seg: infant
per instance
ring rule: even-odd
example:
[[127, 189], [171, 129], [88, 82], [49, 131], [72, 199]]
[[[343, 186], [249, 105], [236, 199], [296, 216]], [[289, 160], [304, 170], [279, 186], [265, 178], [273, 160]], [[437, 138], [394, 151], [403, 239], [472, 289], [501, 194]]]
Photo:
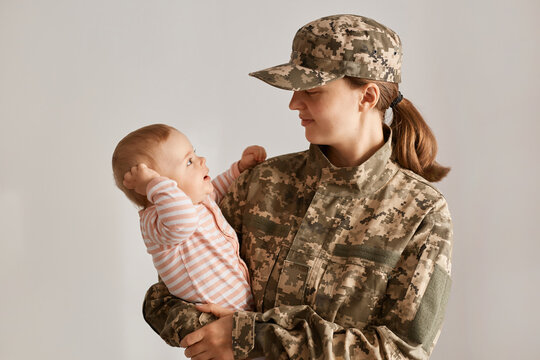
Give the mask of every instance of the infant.
[[247, 267], [239, 255], [239, 245], [235, 232], [223, 216], [217, 204], [234, 180], [244, 171], [265, 160], [266, 152], [261, 146], [251, 146], [245, 149], [240, 160], [232, 165], [230, 169], [211, 181], [205, 158], [198, 156], [186, 136], [174, 128], [163, 124], [154, 124], [139, 129], [129, 134], [121, 140], [114, 151], [112, 163], [116, 185], [139, 207], [140, 225], [144, 242], [160, 277], [173, 295], [193, 303], [213, 303], [229, 309], [252, 310], [253, 304]]

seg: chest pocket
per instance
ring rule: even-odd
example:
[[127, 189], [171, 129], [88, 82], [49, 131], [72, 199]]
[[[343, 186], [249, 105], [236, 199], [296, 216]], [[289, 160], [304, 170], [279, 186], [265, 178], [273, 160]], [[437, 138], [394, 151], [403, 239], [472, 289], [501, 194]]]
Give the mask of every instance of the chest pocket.
[[364, 245], [351, 245], [337, 244], [326, 265], [313, 300], [314, 309], [325, 319], [347, 326], [362, 328], [369, 323], [372, 318], [378, 315], [381, 308], [388, 281], [388, 275], [397, 263], [400, 257], [399, 253], [389, 251]]

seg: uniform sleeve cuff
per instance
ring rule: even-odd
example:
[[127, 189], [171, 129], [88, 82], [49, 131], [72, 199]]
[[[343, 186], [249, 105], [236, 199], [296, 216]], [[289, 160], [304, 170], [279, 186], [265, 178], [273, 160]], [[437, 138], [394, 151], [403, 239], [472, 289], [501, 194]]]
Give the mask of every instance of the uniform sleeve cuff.
[[254, 312], [238, 311], [233, 314], [233, 323], [232, 340], [234, 359], [242, 359], [247, 358], [255, 347], [255, 320], [257, 313]]

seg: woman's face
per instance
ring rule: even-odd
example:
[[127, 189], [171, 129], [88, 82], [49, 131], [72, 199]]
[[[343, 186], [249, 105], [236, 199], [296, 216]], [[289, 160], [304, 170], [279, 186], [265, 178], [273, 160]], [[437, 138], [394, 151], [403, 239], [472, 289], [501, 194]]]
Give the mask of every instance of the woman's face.
[[298, 110], [301, 121], [301, 125], [305, 128], [305, 135], [307, 140], [312, 144], [335, 146], [338, 144], [342, 144], [348, 140], [354, 141], [360, 131], [360, 102], [362, 98], [362, 88], [354, 88], [350, 86], [348, 81], [344, 79], [339, 79], [319, 87], [302, 91], [295, 91], [288, 107], [292, 110]]

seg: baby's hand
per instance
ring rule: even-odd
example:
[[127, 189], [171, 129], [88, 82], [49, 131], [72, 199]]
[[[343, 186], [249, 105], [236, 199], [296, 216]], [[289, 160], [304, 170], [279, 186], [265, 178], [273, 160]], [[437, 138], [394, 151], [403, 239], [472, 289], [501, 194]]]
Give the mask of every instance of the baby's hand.
[[246, 148], [243, 153], [241, 159], [238, 164], [240, 173], [244, 171], [251, 168], [259, 163], [264, 161], [266, 158], [266, 152], [264, 148], [260, 146], [254, 145]]
[[153, 179], [160, 176], [157, 172], [147, 167], [147, 164], [141, 163], [135, 166], [134, 166], [124, 175], [123, 184], [126, 188], [134, 190], [139, 194], [146, 196], [146, 188], [149, 182]]

